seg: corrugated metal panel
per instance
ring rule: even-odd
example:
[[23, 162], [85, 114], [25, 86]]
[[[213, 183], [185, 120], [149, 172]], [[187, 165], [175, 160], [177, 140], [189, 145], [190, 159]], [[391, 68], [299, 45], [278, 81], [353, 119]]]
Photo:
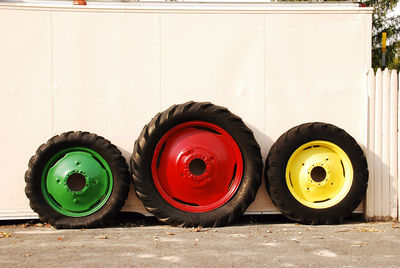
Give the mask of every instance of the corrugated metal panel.
[[368, 78], [369, 112], [369, 131], [367, 153], [370, 174], [369, 185], [367, 192], [366, 213], [367, 220], [394, 220], [398, 218], [398, 119], [398, 82], [397, 71], [386, 69], [382, 72], [379, 68], [375, 75], [372, 69], [369, 73]]
[[398, 207], [398, 191], [397, 193], [398, 185], [398, 141], [397, 137], [398, 127], [397, 120], [398, 122], [398, 90], [397, 71], [391, 71], [390, 80], [390, 134], [389, 141], [390, 150], [389, 171], [390, 178], [389, 181], [389, 187], [390, 191], [389, 196], [390, 196], [389, 205], [390, 211], [389, 211], [391, 219], [395, 219], [400, 215], [397, 213]]

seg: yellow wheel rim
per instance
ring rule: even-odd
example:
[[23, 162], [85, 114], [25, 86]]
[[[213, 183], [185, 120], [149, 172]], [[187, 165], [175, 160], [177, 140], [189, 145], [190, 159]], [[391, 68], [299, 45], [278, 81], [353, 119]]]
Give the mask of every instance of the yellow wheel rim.
[[293, 196], [302, 204], [308, 207], [316, 209], [323, 209], [331, 207], [342, 201], [348, 193], [351, 187], [353, 180], [353, 168], [350, 160], [346, 153], [339, 147], [333, 143], [327, 141], [317, 140], [305, 144], [298, 148], [291, 156], [287, 164], [285, 175], [288, 188]]

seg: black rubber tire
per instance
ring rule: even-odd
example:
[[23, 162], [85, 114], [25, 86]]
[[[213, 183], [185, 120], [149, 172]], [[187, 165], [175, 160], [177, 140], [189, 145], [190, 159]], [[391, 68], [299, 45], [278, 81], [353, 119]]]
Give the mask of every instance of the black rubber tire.
[[[57, 228], [91, 228], [101, 226], [111, 219], [115, 217], [122, 207], [128, 195], [129, 190], [130, 176], [128, 166], [120, 151], [111, 142], [100, 136], [91, 133], [78, 131], [74, 132], [71, 131], [55, 136], [42, 145], [37, 149], [36, 153], [29, 161], [28, 169], [25, 174], [25, 179], [26, 185], [25, 192], [30, 201], [30, 206], [39, 216], [41, 221], [46, 222]], [[113, 188], [108, 200], [99, 210], [87, 216], [79, 217], [74, 217], [66, 216], [56, 211], [46, 202], [41, 189], [41, 177], [46, 164], [53, 156], [62, 150], [78, 146], [90, 149], [98, 153], [107, 163], [111, 170], [113, 178]]]
[[[242, 215], [247, 208], [254, 199], [261, 182], [262, 170], [262, 159], [259, 146], [255, 140], [253, 133], [243, 122], [240, 118], [229, 112], [226, 108], [207, 103], [188, 102], [180, 105], [175, 105], [163, 112], [156, 115], [143, 129], [138, 139], [136, 140], [131, 160], [132, 176], [137, 195], [142, 201], [146, 209], [161, 221], [173, 225], [178, 225], [187, 227], [192, 226], [221, 226], [229, 223], [236, 218]], [[225, 204], [213, 210], [201, 213], [193, 213], [180, 210], [166, 202], [159, 193], [154, 184], [151, 172], [151, 162], [157, 143], [167, 131], [177, 125], [189, 121], [204, 121], [217, 125], [229, 133], [237, 143], [242, 154], [244, 170], [240, 185], [233, 197]]]
[[[363, 199], [367, 188], [368, 180], [368, 171], [366, 159], [362, 150], [354, 138], [342, 129], [330, 124], [316, 122], [299, 125], [289, 130], [281, 136], [272, 147], [266, 161], [266, 167], [264, 175], [268, 192], [273, 202], [280, 211], [290, 219], [305, 224], [331, 224], [341, 222], [346, 216], [350, 215]], [[296, 149], [310, 141], [322, 140], [331, 142], [338, 146], [346, 153], [350, 160], [353, 168], [353, 181], [349, 191], [342, 201], [331, 207], [321, 209], [311, 208], [304, 205], [295, 199], [288, 188], [285, 176], [286, 168], [289, 159]]]

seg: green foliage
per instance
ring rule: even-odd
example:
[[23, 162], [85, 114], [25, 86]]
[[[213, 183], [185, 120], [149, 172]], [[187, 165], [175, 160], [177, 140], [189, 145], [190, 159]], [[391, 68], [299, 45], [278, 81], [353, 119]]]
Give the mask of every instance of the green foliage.
[[372, 50], [372, 66], [374, 69], [378, 68], [382, 66], [382, 33], [387, 31], [387, 41], [386, 62], [386, 66], [390, 69], [395, 69], [400, 70], [400, 15], [392, 16], [388, 15], [393, 8], [398, 4], [399, 0], [371, 0], [364, 2], [368, 5], [374, 7], [373, 23]]

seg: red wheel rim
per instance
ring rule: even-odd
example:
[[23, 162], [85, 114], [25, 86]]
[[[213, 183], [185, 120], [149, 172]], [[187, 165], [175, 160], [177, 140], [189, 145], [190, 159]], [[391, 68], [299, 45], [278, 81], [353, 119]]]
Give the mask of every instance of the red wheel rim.
[[205, 212], [213, 210], [223, 205], [230, 200], [237, 190], [241, 182], [243, 171], [243, 161], [241, 152], [236, 142], [225, 130], [211, 123], [200, 121], [192, 121], [177, 125], [171, 129], [161, 138], [156, 147], [152, 160], [151, 168], [154, 183], [161, 196], [171, 205], [181, 210], [189, 212]]

